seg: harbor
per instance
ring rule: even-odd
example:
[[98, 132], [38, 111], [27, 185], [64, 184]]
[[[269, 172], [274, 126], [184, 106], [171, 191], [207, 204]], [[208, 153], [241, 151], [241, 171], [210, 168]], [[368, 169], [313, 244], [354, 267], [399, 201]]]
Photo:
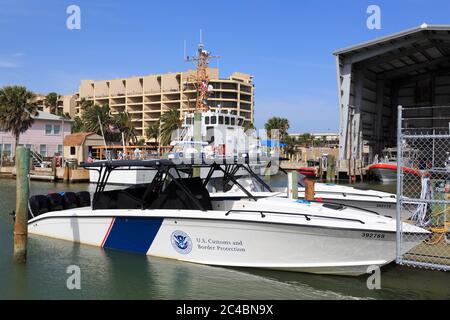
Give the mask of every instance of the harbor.
[[[448, 276], [445, 272], [435, 272], [392, 265], [387, 267], [383, 272], [382, 284], [383, 290], [367, 290], [366, 277], [356, 278], [325, 276], [249, 269], [221, 268], [182, 263], [165, 259], [105, 250], [99, 248], [43, 237], [33, 237], [29, 239], [28, 265], [18, 268], [11, 265], [12, 249], [12, 231], [13, 223], [9, 216], [3, 215], [0, 224], [1, 245], [0, 252], [4, 258], [0, 260], [0, 268], [9, 274], [0, 288], [0, 296], [4, 299], [179, 299], [193, 299], [208, 300], [217, 297], [224, 299], [267, 299], [271, 300], [300, 299], [338, 299], [449, 299]], [[93, 190], [93, 186], [85, 183], [69, 184], [31, 181], [31, 195], [47, 193], [49, 191], [74, 191]], [[14, 210], [14, 180], [1, 180], [0, 189], [0, 203], [7, 213]], [[82, 290], [67, 290], [65, 285], [67, 277], [66, 268], [71, 265], [79, 265], [83, 272]], [[393, 192], [394, 186], [366, 184], [362, 187], [378, 188], [382, 191]], [[228, 285], [231, 281], [240, 284], [240, 290], [236, 290]]]
[[[59, 76], [46, 70], [38, 80], [27, 53], [0, 54], [0, 101], [0, 284], [0, 299], [143, 300], [450, 300], [450, 24], [421, 24], [407, 28], [401, 23], [382, 31], [379, 5], [368, 6], [367, 35], [347, 30], [348, 38], [330, 37], [320, 28], [310, 33], [319, 36], [307, 50], [275, 28], [277, 35], [264, 48], [259, 35], [254, 38], [235, 32], [236, 46], [219, 30], [209, 24], [193, 41], [190, 30], [167, 30], [142, 46], [143, 51], [117, 46], [106, 55], [99, 55], [106, 41], [92, 42], [89, 59], [75, 59], [73, 68], [54, 57]], [[65, 32], [87, 36], [81, 28], [80, 6], [71, 4]], [[211, 308], [186, 308], [184, 303], [176, 315], [208, 314]], [[129, 26], [106, 33], [86, 24], [91, 33], [124, 35]], [[271, 312], [272, 304], [262, 309], [249, 305], [248, 314]], [[174, 48], [176, 42], [183, 42], [182, 58]], [[73, 56], [73, 52], [61, 50], [61, 57]], [[109, 10], [124, 9], [122, 5], [113, 4]], [[142, 26], [143, 20], [132, 18], [134, 24]], [[284, 26], [296, 22], [282, 18]], [[285, 41], [283, 50], [273, 44]], [[114, 29], [118, 25], [104, 22]], [[348, 20], [339, 25], [349, 27]]]

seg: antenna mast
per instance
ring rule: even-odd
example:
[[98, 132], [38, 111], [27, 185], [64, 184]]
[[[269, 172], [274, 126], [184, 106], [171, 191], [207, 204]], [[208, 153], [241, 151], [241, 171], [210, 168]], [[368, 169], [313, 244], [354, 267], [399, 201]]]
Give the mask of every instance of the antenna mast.
[[207, 101], [209, 94], [209, 78], [207, 74], [207, 69], [209, 64], [209, 60], [215, 58], [220, 58], [217, 56], [212, 56], [211, 53], [206, 50], [202, 41], [202, 30], [200, 30], [200, 42], [198, 45], [197, 56], [191, 57], [187, 57], [186, 60], [188, 62], [197, 62], [197, 73], [196, 78], [189, 80], [189, 82], [194, 82], [197, 91], [195, 111], [207, 111], [210, 107], [208, 106]]

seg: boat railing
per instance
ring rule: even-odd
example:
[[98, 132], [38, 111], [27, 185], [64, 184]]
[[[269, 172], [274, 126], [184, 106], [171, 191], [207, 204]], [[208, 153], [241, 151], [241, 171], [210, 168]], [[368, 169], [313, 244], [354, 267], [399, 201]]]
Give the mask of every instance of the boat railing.
[[257, 213], [261, 215], [261, 218], [266, 218], [268, 214], [269, 215], [277, 215], [296, 216], [296, 217], [300, 216], [304, 217], [307, 221], [311, 221], [311, 218], [318, 218], [334, 220], [347, 221], [357, 222], [361, 224], [365, 224], [362, 220], [350, 218], [332, 217], [317, 215], [310, 214], [296, 213], [279, 212], [260, 210], [246, 210], [230, 209], [225, 215], [225, 216], [229, 216], [230, 214], [237, 213]]
[[336, 202], [328, 201], [320, 201], [314, 200], [316, 201], [310, 201], [313, 202], [324, 204], [339, 206], [348, 208], [352, 209], [356, 209], [360, 211], [363, 211], [367, 213], [373, 214], [379, 216], [381, 216], [378, 212], [371, 210], [350, 205], [346, 204], [345, 205]]

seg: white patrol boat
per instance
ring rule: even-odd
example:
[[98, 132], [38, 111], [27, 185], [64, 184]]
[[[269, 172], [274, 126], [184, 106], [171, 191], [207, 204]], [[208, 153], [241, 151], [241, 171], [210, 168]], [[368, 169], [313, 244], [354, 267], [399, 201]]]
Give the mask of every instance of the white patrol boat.
[[[99, 171], [99, 178], [92, 202], [88, 193], [75, 194], [67, 192], [62, 195], [35, 196], [30, 199], [29, 233], [112, 249], [121, 250], [188, 262], [218, 266], [259, 268], [325, 274], [348, 275], [361, 275], [367, 272], [369, 266], [382, 266], [394, 261], [396, 254], [396, 221], [373, 213], [340, 205], [295, 200], [269, 192], [255, 196], [238, 182], [232, 173], [242, 169], [249, 172], [266, 190], [268, 186], [251, 170], [249, 165], [240, 163], [230, 164], [205, 163], [195, 164], [175, 164], [171, 159], [141, 161], [107, 161], [81, 165], [86, 168]], [[145, 170], [156, 171], [152, 183], [132, 186], [122, 190], [105, 191], [106, 183], [112, 171], [138, 167]], [[243, 195], [230, 197], [226, 193], [210, 195], [205, 186], [215, 171], [221, 171], [224, 177], [240, 187]], [[409, 251], [430, 235], [424, 229], [403, 223], [403, 230], [408, 230], [411, 237], [403, 240], [402, 250]], [[195, 168], [210, 168], [207, 177], [203, 180], [192, 176]]]

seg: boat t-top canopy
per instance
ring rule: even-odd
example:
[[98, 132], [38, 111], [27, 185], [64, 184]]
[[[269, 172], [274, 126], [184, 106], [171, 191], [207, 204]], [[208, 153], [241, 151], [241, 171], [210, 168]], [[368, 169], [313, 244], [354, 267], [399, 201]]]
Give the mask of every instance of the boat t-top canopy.
[[196, 200], [189, 188], [183, 185], [182, 174], [189, 179], [193, 177], [194, 168], [209, 168], [209, 172], [203, 182], [204, 186], [208, 184], [215, 171], [221, 171], [223, 174], [224, 184], [231, 182], [237, 186], [250, 198], [256, 200], [256, 198], [244, 187], [237, 181], [236, 174], [240, 169], [245, 170], [254, 180], [260, 184], [262, 188], [272, 192], [271, 188], [253, 171], [248, 160], [236, 159], [216, 159], [212, 160], [198, 159], [185, 159], [181, 162], [180, 159], [173, 160], [169, 159], [156, 159], [154, 160], [126, 160], [104, 161], [97, 161], [90, 163], [82, 162], [80, 166], [89, 170], [97, 170], [99, 173], [99, 177], [94, 195], [94, 203], [99, 193], [104, 192], [110, 173], [114, 170], [156, 170], [157, 172], [151, 183], [148, 186], [148, 190], [146, 194], [156, 187], [161, 188], [165, 179], [169, 178], [196, 204], [199, 209], [204, 210], [200, 203]]

